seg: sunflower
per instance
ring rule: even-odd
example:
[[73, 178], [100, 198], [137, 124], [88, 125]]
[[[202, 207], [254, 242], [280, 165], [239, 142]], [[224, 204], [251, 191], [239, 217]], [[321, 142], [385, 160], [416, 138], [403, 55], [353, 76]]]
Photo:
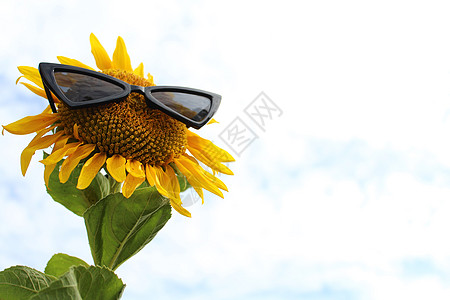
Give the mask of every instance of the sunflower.
[[[67, 182], [73, 170], [81, 163], [83, 164], [77, 183], [77, 189], [86, 189], [99, 171], [103, 170], [122, 186], [120, 191], [126, 198], [130, 197], [139, 185], [147, 181], [150, 186], [154, 186], [161, 195], [170, 199], [171, 206], [180, 213], [188, 217], [190, 213], [181, 205], [179, 177], [184, 177], [204, 201], [203, 188], [223, 198], [222, 190], [228, 191], [226, 185], [216, 176], [217, 172], [230, 175], [234, 173], [223, 163], [235, 161], [231, 155], [208, 140], [189, 130], [186, 125], [157, 110], [148, 107], [142, 95], [132, 93], [124, 101], [107, 103], [94, 107], [72, 109], [61, 102], [56, 103], [58, 109], [55, 114], [49, 106], [40, 114], [26, 117], [3, 127], [8, 132], [19, 135], [37, 133], [21, 154], [21, 170], [24, 177], [34, 152], [53, 146], [50, 155], [41, 161], [45, 166], [44, 179], [47, 186], [51, 174], [59, 162], [64, 160], [58, 172], [61, 184]], [[100, 71], [134, 85], [154, 86], [153, 76], [149, 74], [145, 78], [143, 62], [133, 69], [123, 38], [118, 37], [112, 60], [95, 35], [91, 33], [90, 38], [91, 52]], [[37, 95], [47, 99], [41, 77], [37, 68], [20, 65], [19, 70], [22, 75], [18, 78], [17, 82], [24, 78], [34, 83], [20, 82]], [[95, 70], [75, 59], [58, 56], [59, 63]], [[200, 163], [209, 167], [212, 172], [205, 170]]]

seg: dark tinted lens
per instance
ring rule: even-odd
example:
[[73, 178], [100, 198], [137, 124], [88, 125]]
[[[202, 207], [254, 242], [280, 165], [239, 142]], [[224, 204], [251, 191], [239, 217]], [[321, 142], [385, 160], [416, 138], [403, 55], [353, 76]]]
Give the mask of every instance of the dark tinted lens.
[[68, 99], [74, 102], [80, 102], [100, 99], [106, 97], [116, 95], [123, 91], [122, 88], [109, 82], [87, 75], [69, 72], [55, 71], [54, 76], [59, 88]]
[[193, 94], [178, 92], [168, 92], [156, 91], [151, 93], [156, 99], [165, 105], [185, 116], [195, 121], [202, 121], [207, 115], [210, 110], [211, 106], [211, 101], [209, 98], [202, 96]]

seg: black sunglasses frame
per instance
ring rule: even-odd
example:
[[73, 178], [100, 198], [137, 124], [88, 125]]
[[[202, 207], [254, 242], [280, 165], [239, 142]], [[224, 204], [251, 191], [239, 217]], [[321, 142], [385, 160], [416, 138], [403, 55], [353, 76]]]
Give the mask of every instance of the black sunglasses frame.
[[[221, 100], [221, 96], [217, 94], [197, 89], [175, 86], [154, 86], [144, 87], [130, 84], [111, 76], [102, 73], [87, 69], [68, 65], [49, 63], [39, 63], [39, 70], [43, 83], [46, 94], [53, 112], [57, 112], [56, 106], [52, 94], [64, 103], [71, 108], [81, 108], [94, 106], [112, 102], [117, 102], [126, 98], [133, 92], [138, 93], [144, 96], [147, 104], [150, 108], [157, 109], [183, 123], [188, 127], [192, 127], [198, 129], [205, 125], [212, 117], [219, 107]], [[121, 88], [123, 91], [111, 96], [104, 97], [99, 99], [89, 100], [81, 102], [76, 102], [72, 101], [66, 97], [59, 87], [54, 76], [54, 71], [63, 72], [70, 72], [93, 77], [113, 84]], [[187, 117], [158, 101], [150, 92], [175, 92], [206, 97], [211, 101], [210, 109], [206, 116], [200, 121], [193, 120]]]

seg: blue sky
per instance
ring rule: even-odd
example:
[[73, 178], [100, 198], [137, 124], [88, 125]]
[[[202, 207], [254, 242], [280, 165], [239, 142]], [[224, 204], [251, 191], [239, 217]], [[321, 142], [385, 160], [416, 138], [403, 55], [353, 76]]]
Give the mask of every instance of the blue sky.
[[[237, 117], [258, 136], [237, 158], [231, 166], [236, 176], [222, 178], [230, 189], [223, 200], [210, 196], [203, 205], [197, 202], [188, 207], [194, 217], [188, 219], [176, 214], [149, 246], [116, 270], [127, 285], [123, 299], [282, 299], [448, 299], [450, 295], [450, 245], [447, 240], [450, 217], [450, 33], [449, 4], [445, 1], [225, 1], [64, 1], [6, 1], [1, 3], [0, 20], [3, 41], [0, 46], [0, 124], [7, 124], [24, 116], [40, 113], [46, 102], [16, 83], [18, 65], [36, 66], [41, 61], [56, 62], [57, 54], [77, 59], [95, 67], [89, 44], [89, 34], [93, 31], [111, 55], [118, 35], [124, 37], [134, 67], [142, 61], [158, 84], [183, 85], [219, 92], [223, 98], [217, 118], [221, 122], [199, 133], [232, 152], [221, 136]], [[0, 269], [19, 264], [43, 270], [48, 259], [55, 253], [62, 252], [91, 261], [83, 221], [52, 201], [44, 190], [41, 165], [34, 158], [25, 178], [20, 174], [19, 155], [31, 138], [6, 134], [1, 137], [0, 162]], [[266, 122], [262, 130], [244, 111], [262, 91], [283, 111]]]

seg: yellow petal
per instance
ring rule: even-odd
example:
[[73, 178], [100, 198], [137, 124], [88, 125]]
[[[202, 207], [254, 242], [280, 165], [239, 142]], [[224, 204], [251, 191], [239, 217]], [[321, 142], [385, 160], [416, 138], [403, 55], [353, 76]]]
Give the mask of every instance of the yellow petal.
[[226, 151], [215, 145], [209, 140], [205, 139], [194, 133], [188, 130], [187, 133], [188, 145], [192, 148], [194, 148], [202, 153], [205, 157], [212, 161], [225, 162], [231, 162], [235, 160], [231, 154]]
[[[222, 182], [219, 183], [219, 179], [215, 180], [211, 180], [210, 176], [207, 176], [208, 172], [203, 169], [200, 165], [191, 164], [191, 163], [184, 161], [184, 165], [199, 182], [203, 188], [223, 198], [223, 193], [218, 189], [221, 188], [224, 190], [228, 190], [224, 183]], [[215, 177], [211, 175], [211, 177], [215, 178]]]
[[56, 164], [52, 164], [54, 165], [46, 165], [44, 168], [44, 181], [47, 188], [49, 187], [49, 180], [50, 176], [55, 168], [56, 166]]
[[184, 158], [191, 160], [193, 163], [198, 164], [199, 164], [197, 160], [193, 157], [191, 156], [186, 152], [182, 154]]
[[175, 163], [181, 172], [184, 174], [191, 185], [204, 188], [209, 191], [223, 198], [223, 194], [214, 183], [213, 183], [202, 173], [203, 169], [198, 165], [195, 164], [191, 161], [182, 157], [175, 160]]
[[36, 150], [35, 150], [31, 148], [25, 148], [22, 152], [20, 158], [21, 171], [23, 176], [25, 176], [30, 163], [33, 155], [34, 155]]
[[44, 89], [43, 83], [38, 69], [33, 67], [25, 66], [19, 66], [18, 69], [24, 76], [22, 77], [24, 77], [32, 82], [41, 88]]
[[134, 74], [141, 77], [144, 77], [144, 66], [142, 62], [141, 62], [137, 68], [133, 71]]
[[21, 169], [22, 175], [25, 176], [33, 155], [34, 155], [36, 150], [32, 148], [25, 148], [22, 152], [20, 157]]
[[180, 186], [176, 175], [172, 168], [168, 165], [165, 172], [160, 166], [156, 166], [152, 169], [154, 169], [156, 173], [156, 183], [155, 181], [156, 188], [160, 194], [172, 200], [181, 205], [180, 192]]
[[170, 198], [171, 194], [171, 186], [170, 179], [165, 171], [160, 166], [156, 166], [155, 169], [157, 173], [157, 177], [160, 185], [166, 190]]
[[168, 181], [167, 180], [166, 175], [160, 166], [156, 166], [152, 168], [155, 172], [155, 185], [159, 193], [164, 196], [168, 198], [169, 198], [170, 193], [169, 192], [167, 189], [167, 185]]
[[[203, 191], [200, 185], [197, 184], [193, 185], [190, 183], [192, 187], [197, 193], [202, 200], [202, 205], [204, 202], [204, 198]], [[191, 159], [194, 164], [198, 165], [198, 163], [195, 159], [195, 158], [189, 156], [185, 156], [188, 155], [185, 153], [184, 155], [186, 159]], [[181, 172], [185, 177], [187, 181], [187, 176], [194, 176], [191, 174], [185, 174]]]
[[123, 39], [119, 36], [117, 40], [116, 48], [113, 54], [113, 59], [112, 64], [114, 69], [115, 68], [131, 72], [133, 71], [131, 65], [131, 61], [129, 56]]
[[204, 197], [202, 188], [194, 186], [193, 187], [194, 189], [202, 200], [202, 204], [204, 204]]
[[170, 202], [172, 207], [178, 212], [183, 215], [187, 217], [191, 217], [191, 213], [171, 199], [171, 201]]
[[21, 170], [24, 177], [30, 163], [32, 157], [35, 153], [35, 151], [40, 149], [44, 149], [55, 143], [65, 132], [61, 131], [55, 134], [42, 137], [39, 137], [39, 134], [32, 140], [26, 148], [22, 151], [20, 161], [21, 159]]
[[[192, 183], [190, 183], [192, 187], [197, 193], [202, 200], [202, 205], [204, 202], [204, 198], [203, 191], [201, 187], [202, 186], [196, 185], [192, 185]], [[187, 159], [191, 159], [194, 164], [198, 165], [198, 163], [195, 159], [195, 158], [188, 156], [186, 156], [188, 154], [184, 154]], [[186, 178], [187, 180], [187, 176], [192, 176], [194, 175], [185, 174], [183, 172], [183, 176], [184, 174]]]
[[213, 184], [214, 184], [219, 188], [223, 190], [228, 191], [228, 189], [227, 187], [220, 179], [206, 171], [205, 169], [203, 173]]
[[19, 82], [26, 87], [31, 91], [37, 95], [42, 97], [46, 99], [47, 99], [47, 96], [44, 90], [40, 88], [35, 86], [28, 83]]
[[205, 156], [204, 153], [194, 148], [187, 146], [187, 148], [191, 153], [194, 157], [200, 161], [214, 170], [215, 170], [224, 174], [231, 175], [235, 174], [229, 169], [229, 168], [217, 161], [214, 161]]
[[153, 76], [149, 73], [148, 73], [147, 77], [148, 75], [148, 81], [150, 82], [150, 86], [154, 86], [155, 85]]
[[87, 160], [82, 169], [78, 180], [77, 187], [79, 189], [83, 189], [87, 188], [100, 170], [104, 164], [106, 160], [106, 153], [97, 153], [93, 156], [88, 160]]
[[[28, 75], [21, 76], [16, 80], [16, 84], [20, 83], [19, 82], [21, 78], [25, 78], [35, 83], [38, 87], [35, 86], [28, 83], [26, 83], [20, 82], [22, 84], [25, 86], [34, 93], [42, 97], [47, 99], [47, 96], [45, 92], [44, 88], [38, 69], [31, 67], [21, 66], [23, 67], [18, 67], [20, 71]], [[58, 98], [56, 98], [52, 93], [55, 104], [60, 102]]]
[[200, 181], [195, 178], [195, 176], [190, 173], [189, 170], [184, 167], [179, 167], [180, 164], [180, 162], [176, 162], [176, 164], [179, 169], [186, 177], [189, 183], [194, 189], [201, 198], [202, 200], [202, 204], [204, 203], [204, 199], [202, 187], [203, 187]]
[[48, 105], [41, 114], [52, 114], [52, 110], [50, 106], [51, 105]]
[[215, 176], [215, 172], [214, 171], [214, 175], [205, 170], [200, 166], [198, 162], [194, 157], [190, 156], [186, 153], [184, 153], [182, 159], [189, 159], [197, 168], [200, 172], [219, 188], [224, 190], [227, 191], [228, 191], [228, 189], [224, 183], [218, 178]]
[[180, 193], [180, 187], [179, 182], [175, 173], [171, 166], [168, 165], [166, 168], [166, 172], [165, 172], [168, 178], [169, 182], [169, 198], [175, 201], [180, 204], [181, 204]]
[[97, 67], [101, 70], [103, 70], [112, 68], [112, 62], [109, 56], [106, 51], [97, 38], [92, 32], [90, 36], [91, 51], [95, 59]]
[[122, 188], [122, 194], [127, 198], [129, 198], [134, 192], [137, 187], [145, 181], [145, 177], [136, 177], [134, 176], [130, 173], [128, 173], [125, 181]]
[[24, 76], [19, 76], [21, 77], [18, 77], [16, 81], [16, 86], [18, 84], [21, 78], [24, 78]]
[[69, 136], [65, 136], [65, 137], [58, 140], [55, 144], [55, 145], [52, 150], [52, 153], [57, 150], [60, 149], [65, 146], [67, 142], [70, 137]]
[[80, 140], [80, 138], [78, 132], [78, 125], [75, 123], [73, 127], [73, 135], [76, 139]]
[[61, 183], [65, 183], [69, 179], [70, 175], [75, 168], [81, 160], [82, 159], [87, 157], [95, 149], [96, 145], [91, 144], [87, 144], [79, 147], [70, 155], [66, 158], [61, 167], [59, 174], [59, 178]]
[[42, 163], [47, 166], [47, 165], [51, 165], [55, 164], [61, 160], [64, 156], [72, 154], [82, 143], [80, 142], [76, 142], [78, 143], [72, 143], [66, 144], [62, 147], [53, 151], [48, 157], [40, 161]]
[[74, 66], [91, 70], [95, 71], [96, 70], [87, 65], [77, 60], [62, 56], [57, 56], [57, 58], [61, 64], [69, 65]]
[[[48, 189], [49, 185], [49, 178], [53, 171], [56, 166], [56, 162], [55, 164], [49, 165], [45, 165], [44, 170], [44, 178], [45, 184]], [[65, 137], [67, 138], [60, 139], [56, 142], [54, 148], [53, 146], [52, 153], [62, 148], [66, 143], [68, 141], [69, 137]]]
[[220, 123], [217, 121], [216, 121], [213, 117], [207, 124], [208, 125], [216, 123]]
[[156, 174], [152, 166], [147, 164], [145, 169], [147, 180], [150, 186], [154, 186], [156, 181]]
[[145, 172], [143, 166], [139, 161], [133, 160], [127, 160], [126, 166], [126, 170], [130, 173], [135, 177], [140, 177], [138, 178], [144, 177], [145, 179]]
[[8, 125], [2, 127], [9, 132], [13, 134], [21, 135], [33, 133], [43, 129], [52, 124], [59, 119], [59, 114], [53, 114], [43, 113], [38, 115], [25, 117]]
[[120, 155], [116, 154], [111, 157], [107, 159], [106, 163], [107, 169], [110, 175], [118, 182], [123, 182], [126, 178], [126, 174], [125, 169], [126, 159]]
[[56, 126], [50, 126], [50, 127], [42, 129], [43, 130], [38, 131], [36, 135], [32, 140], [28, 146], [32, 145], [31, 146], [36, 144], [38, 140], [44, 136], [47, 133], [56, 128]]

